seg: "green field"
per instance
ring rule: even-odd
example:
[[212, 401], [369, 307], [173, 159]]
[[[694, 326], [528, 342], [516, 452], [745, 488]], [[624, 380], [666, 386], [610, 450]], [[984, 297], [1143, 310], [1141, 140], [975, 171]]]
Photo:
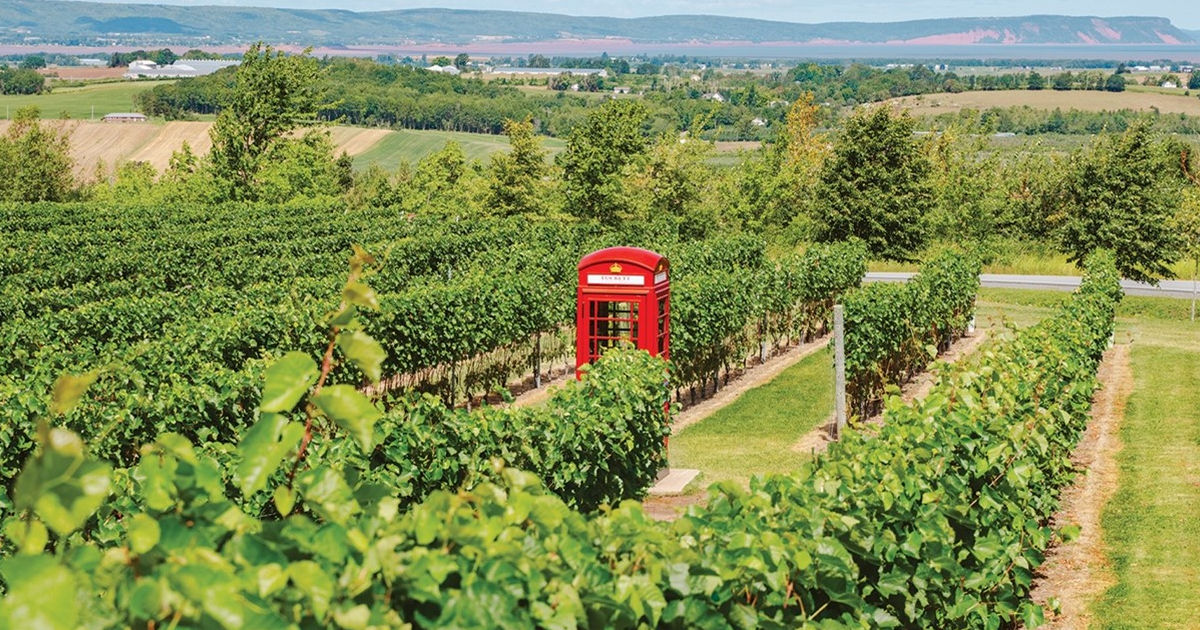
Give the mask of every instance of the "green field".
[[146, 82], [132, 82], [104, 83], [72, 88], [59, 88], [47, 94], [37, 95], [0, 95], [0, 108], [8, 119], [19, 108], [31, 105], [38, 106], [43, 118], [66, 118], [88, 120], [94, 114], [97, 119], [108, 113], [135, 111], [133, 96], [154, 86], [171, 81], [150, 83]]
[[[508, 150], [509, 144], [507, 136], [472, 133], [430, 130], [398, 130], [381, 140], [370, 149], [354, 158], [354, 166], [359, 169], [375, 164], [388, 170], [394, 170], [403, 162], [415, 162], [443, 148], [447, 142], [453, 141], [458, 143], [469, 160], [486, 160], [492, 153]], [[553, 155], [565, 149], [565, 142], [561, 139], [541, 137], [542, 145]]]

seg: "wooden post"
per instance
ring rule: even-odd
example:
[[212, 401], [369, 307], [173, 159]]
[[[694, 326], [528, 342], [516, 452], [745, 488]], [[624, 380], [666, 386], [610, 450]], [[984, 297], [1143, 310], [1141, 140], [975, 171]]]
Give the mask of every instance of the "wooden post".
[[535, 335], [533, 363], [534, 375], [534, 388], [541, 388], [542, 384], [541, 371], [541, 334], [539, 330]]
[[834, 438], [839, 440], [847, 421], [844, 334], [844, 307], [839, 304], [834, 306], [834, 334], [835, 356], [834, 366], [835, 370], [835, 417]]

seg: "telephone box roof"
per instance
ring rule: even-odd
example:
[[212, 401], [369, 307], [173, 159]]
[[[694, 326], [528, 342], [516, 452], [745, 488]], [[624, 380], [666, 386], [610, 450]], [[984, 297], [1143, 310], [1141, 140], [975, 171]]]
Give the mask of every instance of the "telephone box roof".
[[612, 247], [591, 253], [583, 257], [577, 268], [581, 270], [595, 264], [605, 262], [617, 262], [634, 264], [650, 271], [657, 271], [661, 262], [665, 261], [665, 257], [655, 252], [635, 247]]

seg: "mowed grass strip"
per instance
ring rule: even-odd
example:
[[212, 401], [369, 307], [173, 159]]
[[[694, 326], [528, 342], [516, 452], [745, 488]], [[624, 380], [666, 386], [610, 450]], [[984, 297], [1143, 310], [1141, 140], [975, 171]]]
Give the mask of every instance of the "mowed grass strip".
[[1135, 343], [1132, 356], [1134, 387], [1120, 431], [1123, 446], [1118, 456], [1120, 481], [1117, 493], [1106, 507], [1102, 522], [1109, 558], [1118, 581], [1096, 605], [1096, 619], [1101, 628], [1200, 628], [1200, 385], [1200, 349], [1143, 344]]
[[833, 409], [833, 381], [832, 356], [829, 349], [823, 349], [798, 362], [768, 383], [748, 391], [733, 402], [702, 421], [687, 428], [670, 440], [670, 461], [672, 467], [697, 469], [702, 472], [701, 485], [721, 481], [732, 481], [746, 485], [753, 475], [794, 472], [810, 455], [790, 449], [800, 437], [812, 430], [829, 417]]

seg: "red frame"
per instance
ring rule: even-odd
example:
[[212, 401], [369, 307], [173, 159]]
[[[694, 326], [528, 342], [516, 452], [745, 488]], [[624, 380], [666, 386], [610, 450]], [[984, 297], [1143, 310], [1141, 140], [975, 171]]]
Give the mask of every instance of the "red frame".
[[629, 247], [615, 247], [594, 252], [584, 257], [578, 265], [576, 340], [576, 375], [580, 376], [579, 368], [599, 357], [606, 348], [626, 341], [654, 356], [669, 358], [670, 308], [670, 285], [669, 262], [665, 257], [652, 251]]

